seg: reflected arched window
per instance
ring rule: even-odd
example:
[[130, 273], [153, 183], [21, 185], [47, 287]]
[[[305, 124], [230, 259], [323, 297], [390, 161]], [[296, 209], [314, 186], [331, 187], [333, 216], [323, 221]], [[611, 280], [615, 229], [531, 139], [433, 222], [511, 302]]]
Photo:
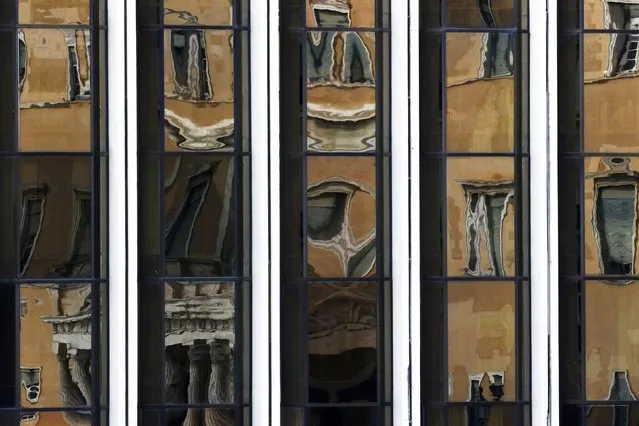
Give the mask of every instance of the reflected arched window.
[[171, 56], [172, 60], [175, 89], [177, 94], [185, 98], [195, 100], [207, 100], [212, 98], [212, 90], [209, 75], [204, 31], [200, 30], [171, 30], [170, 35]]
[[634, 243], [636, 231], [636, 184], [629, 182], [627, 184], [609, 183], [595, 182], [595, 223], [594, 227], [598, 243], [601, 270], [603, 274], [620, 275], [627, 275], [632, 273], [634, 269]]
[[[507, 211], [509, 201], [515, 193], [509, 184], [496, 187], [492, 186], [488, 187], [479, 184], [465, 183], [466, 205], [465, 217], [467, 254], [465, 271], [466, 275], [474, 275], [481, 276], [486, 275], [505, 276], [503, 261], [503, 224]], [[482, 253], [486, 253], [489, 258], [483, 259]]]
[[[634, 73], [638, 71], [639, 65], [637, 54], [639, 50], [639, 34], [622, 32], [611, 34], [610, 51], [609, 56], [610, 60], [608, 76], [612, 76], [629, 73]], [[607, 12], [605, 26], [609, 28], [621, 30], [639, 30], [639, 5], [622, 2], [609, 1], [607, 4]]]
[[37, 188], [23, 191], [20, 224], [20, 276], [26, 272], [35, 249], [42, 227], [45, 199], [45, 189]]

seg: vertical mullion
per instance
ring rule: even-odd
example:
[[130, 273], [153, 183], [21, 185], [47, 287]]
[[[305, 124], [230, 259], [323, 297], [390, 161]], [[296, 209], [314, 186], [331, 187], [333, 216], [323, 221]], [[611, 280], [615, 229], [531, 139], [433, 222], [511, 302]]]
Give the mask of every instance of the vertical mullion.
[[409, 145], [410, 149], [409, 160], [409, 226], [410, 230], [409, 251], [410, 264], [409, 301], [410, 323], [409, 327], [410, 351], [410, 410], [411, 424], [421, 425], [421, 279], [421, 231], [420, 227], [421, 217], [420, 205], [421, 201], [420, 194], [420, 97], [419, 73], [420, 65], [419, 9], [420, 5], [420, 0], [409, 0], [409, 46], [408, 50], [409, 90]]
[[[551, 167], [556, 169], [555, 159], [550, 155], [551, 149], [556, 150], [556, 133], [551, 132], [549, 120], [555, 120], [550, 113], [550, 102], [549, 91], [555, 88], [550, 79], [555, 79], [556, 60], [549, 61], [549, 48], [556, 49], [551, 43], [556, 43], [556, 2], [550, 0], [546, 2], [529, 2], [530, 54], [530, 79], [530, 194], [535, 203], [531, 205], [531, 281], [531, 369], [534, 373], [531, 379], [532, 426], [541, 426], [549, 423], [549, 399], [550, 393], [549, 372], [549, 300], [551, 283], [556, 290], [556, 262], [551, 264], [551, 256], [556, 256], [557, 247], [557, 238], [550, 239], [551, 223], [556, 223], [556, 198], [551, 198], [549, 179], [557, 179], [551, 172]], [[552, 391], [556, 392], [557, 382], [552, 384]], [[559, 354], [555, 352], [550, 358], [554, 358]], [[552, 374], [556, 376], [558, 372], [553, 369]], [[553, 410], [552, 417], [556, 416], [557, 411]]]
[[[269, 79], [270, 69], [277, 61], [268, 54], [277, 55], [278, 47], [272, 48], [271, 39], [274, 33], [269, 31], [269, 19], [274, 12], [270, 9], [277, 8], [277, 2], [252, 1], [250, 7], [249, 52], [250, 105], [251, 187], [251, 227], [252, 315], [251, 338], [252, 344], [251, 373], [251, 418], [254, 425], [280, 424], [272, 419], [269, 404], [271, 398], [279, 403], [279, 391], [273, 386], [279, 386], [279, 374], [274, 381], [271, 376], [273, 369], [278, 368], [279, 356], [269, 357], [264, 354], [279, 350], [279, 339], [271, 345], [271, 333], [279, 331], [279, 322], [273, 322], [278, 317], [269, 313], [269, 300], [280, 288], [274, 284], [276, 291], [272, 291], [271, 284], [276, 283], [267, 272], [279, 268], [279, 262], [270, 262], [271, 256], [270, 238], [280, 234], [271, 231], [280, 218], [268, 206], [274, 196], [277, 202], [279, 194], [274, 188], [272, 180], [276, 178], [276, 172], [270, 176], [269, 163], [278, 156], [270, 152], [276, 144], [269, 130], [276, 122], [269, 114], [269, 101], [273, 100], [269, 89], [275, 84], [275, 79]], [[259, 73], [268, 65], [269, 71]]]
[[[409, 311], [410, 297], [410, 230], [408, 213], [410, 205], [409, 198], [409, 138], [410, 134], [409, 105], [410, 87], [406, 72], [409, 67], [409, 12], [408, 1], [393, 2], [390, 23], [391, 30], [390, 53], [390, 98], [391, 152], [391, 248], [392, 334], [392, 384], [393, 426], [409, 425], [410, 421], [409, 387], [410, 383], [410, 315]], [[413, 220], [419, 220], [417, 215]]]
[[[108, 139], [113, 142], [108, 144], [108, 179], [109, 183], [108, 204], [108, 245], [109, 267], [108, 271], [109, 343], [109, 421], [110, 425], [137, 424], [136, 412], [137, 404], [137, 345], [127, 345], [127, 338], [135, 343], [137, 336], [137, 324], [132, 309], [138, 309], [135, 299], [137, 287], [127, 283], [136, 283], [137, 267], [137, 238], [127, 239], [127, 225], [135, 227], [135, 210], [126, 209], [135, 205], [135, 199], [127, 198], [136, 195], [135, 186], [136, 182], [135, 175], [131, 176], [130, 166], [136, 162], [127, 160], [132, 148], [135, 156], [135, 139], [127, 145], [127, 134], [132, 135], [130, 125], [135, 113], [135, 92], [131, 93], [131, 88], [135, 89], [135, 68], [127, 70], [127, 53], [135, 53], [135, 31], [127, 41], [127, 27], [135, 23], [135, 3], [108, 1], [108, 76], [109, 80], [108, 101]], [[132, 408], [126, 406], [131, 401], [136, 401]], [[128, 93], [117, 89], [126, 87]], [[122, 389], [126, 383], [127, 393]], [[127, 102], [133, 107], [127, 109]], [[98, 41], [92, 39], [92, 45]]]

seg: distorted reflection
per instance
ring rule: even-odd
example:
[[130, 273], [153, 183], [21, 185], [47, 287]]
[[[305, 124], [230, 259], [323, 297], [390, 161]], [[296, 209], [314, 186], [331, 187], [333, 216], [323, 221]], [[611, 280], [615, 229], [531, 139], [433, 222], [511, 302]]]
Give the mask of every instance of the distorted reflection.
[[[92, 316], [92, 294], [90, 285], [22, 284], [20, 288], [20, 296], [25, 305], [24, 315], [20, 318], [20, 352], [21, 394], [22, 406], [31, 408], [44, 407], [86, 407], [92, 404], [92, 385], [93, 381], [91, 328]], [[91, 417], [89, 411], [66, 411], [62, 413], [25, 414], [24, 421], [32, 421], [43, 415], [53, 424], [67, 424], [73, 426], [87, 426], [91, 424]]]
[[173, 0], [164, 0], [164, 25], [233, 25], [233, 0], [226, 0], [211, 2]]
[[639, 178], [639, 172], [633, 169], [630, 158], [624, 157], [594, 157], [586, 159], [586, 212], [591, 218], [585, 222], [592, 230], [592, 237], [586, 234], [586, 245], [596, 251], [596, 257], [599, 271], [593, 271], [591, 256], [587, 256], [587, 268], [593, 272], [606, 275], [632, 275], [635, 271], [635, 266], [637, 223], [637, 194]]
[[[330, 277], [364, 277], [375, 273], [376, 248], [375, 177], [374, 159], [362, 158], [351, 160], [347, 158], [325, 158], [316, 157], [308, 159], [309, 184], [307, 190], [307, 219], [309, 276]], [[350, 172], [346, 167], [346, 161], [349, 161]]]
[[214, 156], [200, 157], [184, 156], [176, 166], [176, 158], [166, 158], [167, 166], [173, 163], [175, 175], [168, 178], [173, 182], [166, 186], [165, 205], [166, 224], [165, 237], [166, 273], [170, 276], [230, 276], [234, 274], [235, 266], [234, 197], [234, 163], [232, 157]]
[[52, 277], [84, 277], [92, 275], [92, 228], [91, 159], [82, 157], [58, 157], [54, 160], [47, 157], [25, 157], [16, 160], [20, 171], [21, 205], [19, 221], [20, 238], [19, 255], [20, 276], [37, 278]]
[[[235, 288], [233, 283], [192, 283], [170, 282], [165, 285], [165, 381], [166, 404], [233, 404], [235, 400]], [[234, 424], [234, 412], [229, 410], [184, 408], [172, 410], [166, 425], [213, 426]]]
[[485, 168], [485, 160], [481, 158], [456, 158], [448, 160], [448, 206], [447, 213], [449, 245], [449, 275], [462, 273], [471, 276], [514, 276], [515, 250], [514, 234], [515, 226], [515, 185], [512, 176], [513, 159], [491, 158], [491, 168]]
[[88, 0], [17, 0], [18, 5], [18, 16], [19, 24], [76, 25], [86, 25], [90, 23], [90, 7], [92, 2]]
[[516, 364], [515, 335], [515, 287], [513, 282], [448, 282], [448, 365], [452, 380], [449, 398], [452, 401], [487, 401], [515, 400], [516, 396], [515, 368]]
[[447, 19], [446, 25], [456, 27], [496, 28], [513, 27], [516, 23], [514, 9], [514, 2], [511, 0], [479, 0], [475, 1], [459, 0], [449, 0], [445, 3]]
[[90, 29], [48, 29], [28, 28], [20, 31], [18, 36], [19, 66], [20, 126], [19, 151], [89, 151], [91, 147], [91, 105], [90, 80], [91, 76], [90, 63]]
[[514, 40], [515, 34], [491, 32], [489, 33], [449, 33], [446, 37], [446, 147], [447, 151], [468, 152], [513, 152], [515, 145], [515, 115]]
[[480, 182], [467, 182], [463, 184], [466, 199], [466, 229], [467, 261], [465, 270], [468, 275], [485, 275], [504, 276], [502, 253], [502, 247], [503, 225], [507, 210], [508, 203], [514, 195], [514, 186], [512, 182], [507, 182], [500, 184], [487, 184]]
[[309, 371], [309, 401], [318, 403], [369, 402], [377, 402], [377, 292], [375, 283], [324, 283], [309, 283], [308, 301], [309, 305], [308, 317], [309, 333], [308, 353]]
[[[374, 75], [375, 33], [347, 31], [351, 24], [351, 6], [348, 2], [339, 0], [310, 2], [316, 27], [330, 27], [328, 31], [311, 31], [306, 34], [307, 116], [307, 146], [310, 151], [339, 151], [344, 152], [373, 151], [375, 147], [376, 128], [375, 81]], [[345, 31], [335, 31], [336, 28], [344, 28]]]
[[[613, 371], [609, 394], [605, 401], [618, 402], [622, 402], [637, 401], [630, 387], [627, 371]], [[630, 415], [631, 417], [630, 405], [624, 405], [617, 404], [606, 408], [612, 412], [612, 422], [608, 419], [607, 424], [614, 426], [625, 426], [630, 425]], [[588, 425], [597, 423], [605, 420], [601, 418], [603, 413], [595, 407], [590, 406], [587, 411], [586, 416]]]
[[229, 30], [206, 30], [182, 28], [165, 31], [165, 50], [164, 54], [165, 68], [164, 84], [165, 90], [165, 113], [164, 122], [166, 133], [165, 150], [170, 151], [188, 150], [193, 151], [232, 151], [234, 146], [234, 47], [233, 32]]

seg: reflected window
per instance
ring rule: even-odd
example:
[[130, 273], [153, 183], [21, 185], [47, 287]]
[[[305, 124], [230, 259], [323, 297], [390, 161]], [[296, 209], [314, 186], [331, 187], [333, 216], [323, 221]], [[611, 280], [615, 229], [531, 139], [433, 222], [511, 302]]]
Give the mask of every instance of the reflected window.
[[[514, 194], [513, 189], [508, 186], [498, 189], [477, 187], [470, 185], [465, 185], [466, 205], [466, 213], [465, 218], [467, 255], [465, 271], [467, 275], [480, 276], [484, 275], [505, 276], [502, 253], [503, 229], [503, 223], [506, 215], [509, 202]], [[483, 258], [487, 255], [487, 263]]]
[[90, 100], [90, 91], [89, 74], [88, 70], [90, 61], [89, 55], [90, 47], [88, 32], [80, 31], [72, 31], [65, 36], [68, 54], [68, 97], [69, 101], [86, 100]]
[[205, 170], [194, 176], [190, 179], [186, 195], [181, 206], [174, 216], [168, 227], [166, 235], [166, 256], [170, 259], [186, 259], [188, 256], [190, 240], [203, 203], [211, 182], [212, 172], [209, 165]]
[[[637, 58], [637, 53], [639, 49], [639, 34], [633, 33], [616, 33], [611, 35], [611, 63], [609, 69], [609, 76], [613, 76], [628, 73], [634, 73], [638, 71], [639, 65]], [[639, 5], [613, 2], [608, 2], [608, 13], [609, 26], [614, 29], [639, 30]]]
[[350, 223], [350, 214], [351, 204], [357, 192], [368, 192], [354, 183], [342, 182], [325, 182], [309, 188], [307, 198], [308, 207], [307, 214], [307, 222], [308, 236], [310, 245], [334, 252], [340, 259], [345, 277], [362, 277], [370, 273], [375, 263], [376, 255], [376, 244], [374, 228], [366, 235], [357, 241], [353, 235]]
[[27, 52], [25, 38], [23, 30], [19, 30], [18, 35], [19, 64], [19, 89], [22, 90], [26, 79], [27, 69]]
[[[610, 385], [609, 394], [605, 401], [620, 402], [635, 401], [636, 399], [631, 389], [628, 377], [627, 371], [613, 371], [612, 378]], [[613, 418], [611, 426], [630, 426], [630, 405], [619, 405], [615, 404], [613, 407]], [[587, 417], [591, 417], [593, 413], [592, 406], [588, 410]]]
[[[338, 85], [363, 84], [369, 85], [374, 84], [373, 69], [369, 50], [364, 43], [360, 34], [354, 32], [312, 31], [307, 34], [307, 76], [310, 84], [323, 84], [330, 83]], [[335, 47], [343, 46], [339, 49]]]
[[36, 244], [42, 228], [43, 217], [45, 198], [45, 191], [42, 189], [33, 189], [24, 191], [22, 199], [20, 226], [20, 274], [21, 276], [26, 272], [35, 249]]
[[507, 33], [496, 33], [493, 32], [484, 34], [483, 38], [482, 55], [480, 74], [480, 78], [488, 78], [513, 75], [514, 67], [514, 58], [513, 54], [514, 42], [514, 35]]
[[208, 100], [212, 98], [212, 90], [209, 75], [205, 36], [203, 30], [174, 30], [170, 32], [171, 57], [172, 61], [175, 90], [178, 95], [184, 98], [194, 100]]
[[632, 182], [623, 183], [615, 182], [611, 183], [595, 181], [595, 198], [594, 227], [598, 249], [600, 265], [603, 274], [618, 275], [625, 275], [632, 274], [634, 269], [634, 243], [636, 236], [636, 183]]

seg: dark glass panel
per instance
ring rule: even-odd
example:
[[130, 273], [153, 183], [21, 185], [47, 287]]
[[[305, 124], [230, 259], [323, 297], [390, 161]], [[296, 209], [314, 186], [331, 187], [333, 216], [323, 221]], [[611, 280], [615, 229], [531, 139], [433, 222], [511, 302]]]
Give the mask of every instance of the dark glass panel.
[[468, 426], [495, 425], [519, 425], [518, 418], [518, 407], [514, 405], [482, 404], [471, 405], [466, 406], [454, 407], [448, 408], [448, 426]]
[[163, 426], [176, 426], [189, 424], [198, 425], [240, 425], [240, 423], [235, 409], [215, 408], [185, 408], [167, 409], [164, 414]]
[[307, 158], [307, 197], [308, 277], [344, 277], [355, 278], [373, 276], [376, 272], [376, 162], [374, 157], [324, 157], [315, 156]]
[[518, 381], [516, 374], [517, 352], [515, 336], [517, 332], [515, 317], [521, 314], [515, 310], [515, 286], [510, 282], [467, 282], [449, 282], [447, 294], [447, 322], [449, 389], [449, 399], [453, 401], [467, 401], [482, 397], [486, 400], [501, 401], [516, 400]]
[[379, 409], [370, 407], [356, 407], [340, 406], [342, 407], [311, 408], [307, 410], [307, 420], [308, 424], [320, 426], [358, 426], [362, 425], [379, 426], [383, 426], [387, 423], [380, 421]]
[[378, 311], [377, 284], [373, 282], [317, 282], [308, 284], [308, 348], [309, 402], [320, 403], [376, 402], [378, 393], [378, 346]]
[[[561, 355], [560, 360], [560, 396], [562, 401], [571, 400], [575, 401], [582, 398], [583, 386], [583, 365], [582, 354], [585, 349], [583, 343], [583, 323], [584, 319], [583, 306], [583, 292], [582, 283], [578, 281], [571, 281], [566, 279], [559, 282], [560, 321], [559, 338]], [[574, 412], [574, 408], [568, 407], [566, 413]]]
[[[15, 159], [18, 165], [20, 182], [20, 190], [22, 194], [21, 233], [21, 276], [32, 278], [47, 278], [86, 277], [92, 275], [93, 240], [94, 226], [93, 219], [92, 178], [92, 166], [90, 157], [45, 157], [35, 156]], [[39, 194], [40, 204], [34, 203], [30, 212], [28, 206], [29, 199], [33, 193]], [[37, 209], [41, 210], [38, 217]]]
[[177, 159], [165, 157], [165, 170], [173, 174], [165, 174], [164, 212], [165, 216], [164, 246], [166, 275], [171, 276], [195, 277], [214, 276], [232, 276], [237, 274], [236, 250], [237, 244], [235, 233], [236, 216], [235, 183], [236, 165], [231, 156], [196, 156], [188, 155]]
[[[3, 83], [3, 91], [4, 95], [0, 98], [0, 151], [11, 151], [15, 150], [15, 142], [17, 138], [15, 122], [16, 122], [16, 116], [15, 111], [17, 107], [15, 97], [8, 94], [17, 93], [18, 89], [16, 86], [16, 69], [19, 69], [19, 64], [16, 63], [16, 55], [10, 53], [15, 52], [16, 47], [20, 47], [24, 48], [24, 44], [19, 41], [17, 36], [18, 32], [14, 29], [4, 29], [0, 28], [0, 50], [4, 53], [0, 62], [0, 78]], [[0, 26], [5, 18], [12, 15], [7, 15], [3, 14], [3, 10], [9, 5], [18, 3], [11, 1], [9, 2], [0, 2]], [[25, 58], [24, 54], [19, 54], [20, 59]], [[18, 72], [22, 73], [22, 69]]]
[[99, 296], [92, 293], [90, 284], [71, 285], [67, 284], [22, 284], [20, 288], [20, 371], [21, 403], [22, 407], [48, 407], [89, 406], [93, 404], [94, 393], [93, 388], [100, 370], [93, 365], [92, 324], [93, 295], [99, 300]]
[[23, 54], [20, 58], [19, 67], [24, 66], [24, 74], [20, 80], [19, 96], [20, 108], [20, 126], [19, 151], [51, 151], [74, 152], [91, 150], [91, 67], [90, 50], [91, 42], [89, 29], [54, 29], [28, 28], [20, 31], [19, 36], [24, 42]]

